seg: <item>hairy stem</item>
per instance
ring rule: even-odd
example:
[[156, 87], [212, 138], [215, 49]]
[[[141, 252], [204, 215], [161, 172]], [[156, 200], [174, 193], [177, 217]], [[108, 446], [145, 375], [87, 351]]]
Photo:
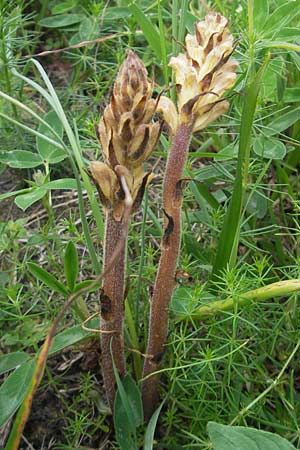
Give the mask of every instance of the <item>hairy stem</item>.
[[[166, 169], [163, 191], [163, 206], [165, 215], [164, 228], [164, 234], [162, 240], [160, 261], [154, 288], [153, 295], [151, 299], [149, 332], [147, 349], [143, 375], [146, 376], [160, 368], [168, 331], [168, 318], [169, 304], [173, 291], [175, 283], [175, 275], [179, 254], [181, 235], [181, 220], [182, 192], [181, 179], [186, 160], [192, 133], [193, 125], [193, 120], [189, 123], [180, 123], [173, 141]], [[149, 419], [153, 412], [158, 400], [158, 389], [159, 375], [154, 375], [144, 381], [142, 388], [144, 410], [146, 419]]]
[[123, 378], [125, 371], [124, 344], [123, 330], [124, 312], [124, 272], [129, 221], [115, 221], [112, 211], [108, 211], [106, 217], [105, 241], [104, 262], [104, 270], [109, 263], [117, 245], [123, 240], [122, 247], [116, 260], [115, 264], [105, 276], [103, 282], [103, 287], [100, 298], [101, 308], [101, 353], [102, 367], [105, 389], [110, 406], [112, 409], [116, 392], [113, 364], [113, 360], [121, 378]]

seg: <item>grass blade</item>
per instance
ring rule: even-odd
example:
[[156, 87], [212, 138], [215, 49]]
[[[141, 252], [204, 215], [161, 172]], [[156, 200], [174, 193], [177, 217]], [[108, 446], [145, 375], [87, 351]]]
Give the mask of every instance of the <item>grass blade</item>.
[[231, 267], [235, 266], [242, 219], [242, 207], [248, 181], [248, 174], [251, 144], [251, 138], [252, 128], [258, 95], [263, 77], [270, 58], [269, 54], [265, 61], [257, 73], [252, 75], [252, 70], [249, 71], [250, 77], [246, 91], [245, 101], [242, 116], [240, 130], [239, 149], [236, 176], [232, 196], [225, 218], [218, 245], [217, 253], [213, 267], [211, 281], [217, 281], [220, 274], [227, 266]]

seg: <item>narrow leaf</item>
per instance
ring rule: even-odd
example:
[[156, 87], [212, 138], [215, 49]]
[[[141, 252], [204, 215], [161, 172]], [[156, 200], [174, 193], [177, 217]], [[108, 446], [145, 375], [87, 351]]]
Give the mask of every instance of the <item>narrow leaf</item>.
[[64, 260], [64, 267], [65, 275], [68, 286], [71, 291], [73, 291], [77, 277], [78, 273], [78, 256], [76, 248], [73, 242], [69, 241], [66, 248]]
[[33, 374], [34, 366], [34, 361], [33, 360], [24, 363], [5, 379], [4, 383], [0, 386], [0, 428], [11, 418], [18, 408], [24, 399]]
[[155, 430], [158, 418], [164, 403], [164, 401], [163, 401], [153, 414], [147, 426], [147, 427], [144, 440], [144, 450], [151, 450], [153, 449], [154, 437]]
[[30, 357], [27, 353], [23, 352], [11, 352], [13, 353], [5, 354], [0, 356], [0, 375], [10, 370], [14, 369], [18, 366], [23, 364], [30, 359]]
[[27, 265], [30, 272], [39, 280], [45, 284], [51, 289], [65, 296], [66, 295], [68, 294], [67, 290], [62, 283], [61, 283], [51, 274], [36, 264], [32, 262], [28, 262]]
[[226, 213], [220, 237], [216, 256], [213, 267], [212, 280], [217, 281], [220, 274], [228, 265], [231, 267], [235, 264], [239, 239], [242, 216], [242, 206], [248, 180], [248, 172], [250, 155], [252, 127], [254, 118], [258, 94], [270, 58], [269, 54], [264, 63], [257, 73], [249, 72], [250, 76], [247, 87], [247, 92], [245, 97], [240, 128], [238, 160], [233, 192], [228, 209]]
[[132, 2], [128, 7], [134, 16], [137, 22], [141, 28], [150, 46], [160, 61], [162, 59], [162, 55], [160, 41], [160, 37], [158, 32], [150, 20], [136, 4]]
[[[51, 145], [50, 143], [37, 136], [36, 141], [38, 151], [42, 158], [43, 159], [49, 161], [51, 158], [54, 152], [58, 150], [55, 146]], [[63, 135], [63, 127], [62, 123], [57, 115], [54, 111], [49, 111], [43, 118], [46, 123], [55, 131], [61, 139]], [[42, 122], [39, 126], [38, 130], [42, 135], [47, 136], [53, 139], [53, 134], [49, 128], [45, 125]], [[64, 150], [60, 150], [60, 154], [64, 157], [68, 156]]]
[[[91, 332], [88, 331], [82, 328], [82, 325], [76, 325], [61, 332], [56, 335], [54, 339], [50, 349], [49, 354], [50, 355], [54, 354], [68, 347], [77, 343], [90, 336], [91, 336]], [[94, 329], [99, 328], [99, 318], [94, 318], [89, 321], [88, 328]]]
[[284, 114], [282, 114], [268, 125], [268, 127], [265, 131], [265, 135], [269, 137], [275, 134], [282, 132], [287, 129], [297, 121], [300, 117], [300, 107], [298, 107], [291, 110]]
[[49, 17], [44, 18], [39, 21], [39, 25], [50, 28], [61, 28], [75, 24], [81, 22], [85, 17], [84, 15], [80, 14], [59, 14], [61, 15], [56, 15]]

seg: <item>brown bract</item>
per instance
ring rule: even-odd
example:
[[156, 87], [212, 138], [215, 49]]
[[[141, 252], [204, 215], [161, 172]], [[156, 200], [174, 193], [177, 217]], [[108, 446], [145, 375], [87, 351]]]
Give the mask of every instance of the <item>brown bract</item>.
[[145, 187], [149, 179], [149, 173], [145, 173], [143, 169], [143, 163], [150, 155], [158, 141], [161, 130], [161, 123], [152, 121], [157, 106], [156, 101], [152, 98], [153, 86], [148, 82], [146, 69], [143, 63], [134, 52], [129, 51], [126, 59], [120, 67], [113, 90], [110, 103], [106, 107], [99, 124], [99, 135], [105, 163], [93, 161], [90, 168], [92, 176], [97, 186], [102, 203], [107, 208], [113, 208], [115, 220], [121, 220], [124, 210], [123, 200], [125, 196], [119, 181], [121, 173], [125, 178], [133, 200], [133, 211], [137, 209], [142, 199]]
[[230, 104], [221, 98], [225, 92], [235, 84], [238, 62], [230, 58], [234, 48], [233, 38], [228, 29], [228, 20], [218, 13], [209, 13], [202, 22], [195, 23], [195, 35], [187, 34], [186, 39], [186, 53], [181, 53], [176, 57], [172, 57], [169, 65], [174, 69], [177, 91], [177, 109], [171, 100], [162, 96], [158, 105], [158, 110], [162, 112], [173, 133], [175, 133], [180, 121], [188, 121], [192, 118], [194, 125], [193, 132], [204, 128], [227, 110]]

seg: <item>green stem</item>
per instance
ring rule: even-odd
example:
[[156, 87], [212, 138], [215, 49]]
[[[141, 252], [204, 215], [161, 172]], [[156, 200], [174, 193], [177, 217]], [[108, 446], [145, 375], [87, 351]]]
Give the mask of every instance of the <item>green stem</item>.
[[129, 332], [130, 338], [133, 348], [137, 352], [133, 351], [133, 358], [135, 375], [137, 380], [140, 380], [142, 376], [142, 367], [141, 358], [139, 350], [139, 344], [135, 323], [133, 319], [129, 303], [127, 299], [126, 298], [125, 305], [125, 312], [126, 322]]
[[239, 295], [234, 298], [230, 297], [224, 300], [220, 300], [214, 301], [206, 305], [203, 305], [198, 308], [188, 316], [184, 316], [176, 318], [176, 322], [180, 322], [186, 320], [192, 320], [199, 321], [219, 313], [233, 310], [235, 305], [240, 309], [254, 302], [258, 302], [272, 299], [278, 297], [284, 297], [300, 290], [300, 279], [292, 279], [273, 283], [269, 285], [258, 288]]

